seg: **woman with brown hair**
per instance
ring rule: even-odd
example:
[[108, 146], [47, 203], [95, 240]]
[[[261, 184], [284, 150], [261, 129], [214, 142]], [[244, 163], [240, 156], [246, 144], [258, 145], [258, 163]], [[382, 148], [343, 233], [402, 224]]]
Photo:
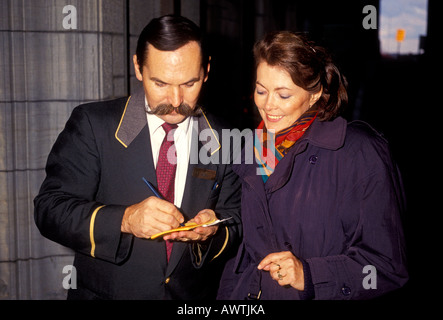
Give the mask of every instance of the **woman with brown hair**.
[[405, 251], [401, 219], [405, 204], [400, 174], [391, 156], [387, 141], [367, 124], [360, 121], [348, 122], [339, 115], [347, 101], [346, 81], [326, 51], [293, 32], [271, 32], [255, 45], [256, 78], [254, 100], [262, 119], [254, 138], [255, 163], [249, 164], [244, 161], [233, 168], [242, 180], [242, 217], [244, 236], [237, 256], [226, 265], [219, 291], [219, 299], [366, 299], [376, 297], [403, 286], [409, 278], [405, 264]]

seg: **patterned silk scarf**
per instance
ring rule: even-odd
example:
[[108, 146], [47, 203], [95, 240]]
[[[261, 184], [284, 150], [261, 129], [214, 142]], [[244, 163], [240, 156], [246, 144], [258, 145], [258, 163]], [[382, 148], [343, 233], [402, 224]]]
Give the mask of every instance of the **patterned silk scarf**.
[[258, 165], [258, 172], [262, 177], [264, 182], [266, 182], [275, 169], [280, 160], [287, 154], [292, 146], [299, 140], [315, 119], [318, 113], [318, 109], [314, 107], [309, 109], [293, 124], [291, 126], [276, 133], [267, 130], [263, 121], [260, 123], [256, 131], [256, 137], [254, 145], [254, 152]]

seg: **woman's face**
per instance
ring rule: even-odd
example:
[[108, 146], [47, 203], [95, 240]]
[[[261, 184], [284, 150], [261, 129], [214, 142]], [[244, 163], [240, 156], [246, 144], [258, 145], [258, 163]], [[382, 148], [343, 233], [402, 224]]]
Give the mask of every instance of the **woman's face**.
[[281, 68], [272, 66], [263, 61], [257, 66], [257, 76], [256, 87], [254, 93], [254, 99], [255, 103], [267, 129], [278, 132], [290, 126], [321, 97], [321, 91], [315, 94], [311, 94], [302, 88], [294, 84], [288, 72]]

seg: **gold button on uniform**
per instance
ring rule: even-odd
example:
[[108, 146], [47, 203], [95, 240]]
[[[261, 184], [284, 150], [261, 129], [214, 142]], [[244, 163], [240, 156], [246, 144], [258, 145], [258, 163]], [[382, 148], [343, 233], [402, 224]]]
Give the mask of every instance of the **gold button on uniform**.
[[170, 277], [168, 277], [167, 279], [166, 277], [165, 284], [168, 284], [170, 281]]

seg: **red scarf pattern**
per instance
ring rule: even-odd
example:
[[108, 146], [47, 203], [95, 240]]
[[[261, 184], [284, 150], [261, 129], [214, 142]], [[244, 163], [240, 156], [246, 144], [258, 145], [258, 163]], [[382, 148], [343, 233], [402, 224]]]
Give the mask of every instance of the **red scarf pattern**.
[[[259, 166], [259, 170], [264, 182], [268, 180], [269, 176], [274, 172], [275, 168], [281, 159], [288, 153], [291, 148], [303, 135], [315, 119], [318, 113], [316, 108], [309, 109], [296, 121], [291, 126], [276, 133], [267, 130], [262, 121], [257, 128], [256, 133], [256, 141], [254, 145], [254, 151], [257, 162]], [[276, 143], [272, 144], [273, 140]]]

